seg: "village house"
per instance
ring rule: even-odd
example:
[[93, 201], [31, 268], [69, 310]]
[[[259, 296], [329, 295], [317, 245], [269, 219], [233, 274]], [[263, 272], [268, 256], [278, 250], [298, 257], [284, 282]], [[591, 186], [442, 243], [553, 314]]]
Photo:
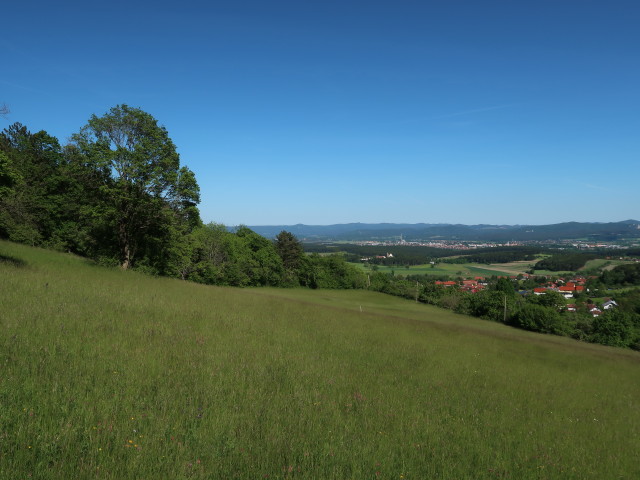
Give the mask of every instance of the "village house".
[[602, 311], [594, 304], [588, 304], [587, 307], [588, 312], [594, 317], [597, 317], [602, 314]]
[[565, 298], [573, 298], [573, 294], [575, 290], [575, 287], [565, 286], [562, 286], [558, 287], [558, 292], [562, 294]]

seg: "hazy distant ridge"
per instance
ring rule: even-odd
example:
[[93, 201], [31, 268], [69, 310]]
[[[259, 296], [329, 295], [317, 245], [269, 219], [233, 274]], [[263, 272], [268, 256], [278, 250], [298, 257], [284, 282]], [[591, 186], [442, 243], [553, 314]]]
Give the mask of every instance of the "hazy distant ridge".
[[305, 225], [249, 226], [252, 230], [268, 238], [274, 237], [282, 230], [289, 231], [301, 239], [314, 240], [367, 240], [400, 238], [409, 241], [435, 239], [453, 239], [495, 241], [516, 241], [556, 239], [560, 240], [584, 238], [595, 240], [615, 240], [621, 238], [640, 238], [640, 221], [634, 220], [606, 223], [586, 222], [569, 222], [547, 225], [496, 225], [428, 224], [424, 223], [408, 224], [381, 223], [377, 224], [357, 223], [326, 225]]

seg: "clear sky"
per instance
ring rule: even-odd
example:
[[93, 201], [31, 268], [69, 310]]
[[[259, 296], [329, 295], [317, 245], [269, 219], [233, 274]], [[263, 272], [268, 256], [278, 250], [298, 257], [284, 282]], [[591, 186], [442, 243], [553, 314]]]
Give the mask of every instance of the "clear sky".
[[640, 218], [640, 7], [639, 1], [542, 0], [360, 1], [161, 1], [39, 1], [3, 3], [0, 33], [0, 101], [12, 109], [0, 127], [19, 121], [32, 131], [45, 130], [64, 143], [94, 114], [101, 115], [122, 102], [147, 111], [167, 128], [185, 164], [195, 172], [202, 192], [202, 219], [231, 225], [320, 224], [359, 222], [542, 224], [569, 221], [615, 221]]

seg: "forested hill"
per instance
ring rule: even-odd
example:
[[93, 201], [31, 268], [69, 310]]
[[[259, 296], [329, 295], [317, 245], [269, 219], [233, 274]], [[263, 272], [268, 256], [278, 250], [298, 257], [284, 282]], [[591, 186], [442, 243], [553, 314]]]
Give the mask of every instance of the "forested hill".
[[423, 223], [413, 224], [397, 224], [387, 223], [375, 224], [357, 223], [326, 225], [303, 225], [251, 226], [251, 230], [272, 239], [282, 230], [289, 231], [299, 238], [309, 240], [384, 240], [397, 239], [402, 235], [403, 240], [410, 241], [448, 239], [487, 241], [519, 241], [589, 239], [595, 241], [614, 241], [621, 238], [640, 238], [640, 220], [627, 220], [625, 221], [605, 223], [571, 222], [547, 225], [494, 225], [428, 224]]

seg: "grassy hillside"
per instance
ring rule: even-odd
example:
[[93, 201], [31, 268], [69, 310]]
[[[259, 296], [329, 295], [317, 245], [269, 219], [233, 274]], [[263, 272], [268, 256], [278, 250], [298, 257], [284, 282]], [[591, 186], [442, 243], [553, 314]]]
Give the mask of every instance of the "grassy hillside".
[[80, 258], [0, 242], [0, 478], [98, 478], [121, 479], [161, 478], [494, 479], [575, 479], [640, 478], [640, 357], [638, 353], [525, 332], [371, 292], [216, 288], [95, 267]]

